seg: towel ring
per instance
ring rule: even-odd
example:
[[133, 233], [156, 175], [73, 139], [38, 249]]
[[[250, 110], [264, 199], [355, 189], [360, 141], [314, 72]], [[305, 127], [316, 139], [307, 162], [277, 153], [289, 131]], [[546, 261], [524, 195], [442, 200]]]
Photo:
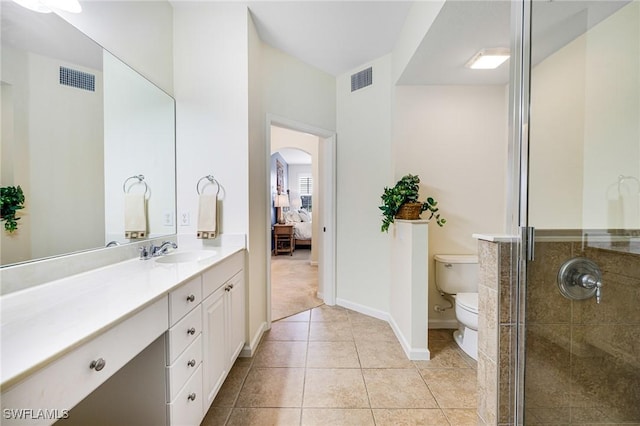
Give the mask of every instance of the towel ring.
[[[146, 196], [148, 192], [149, 188], [147, 183], [143, 180], [145, 179], [143, 175], [142, 174], [138, 175], [132, 176], [126, 179], [125, 180], [123, 184], [123, 191], [125, 194], [129, 192], [126, 188], [126, 185], [128, 181], [133, 179], [137, 179], [139, 181], [136, 183], [143, 183], [145, 186], [145, 190], [144, 195]], [[128, 188], [131, 189], [131, 187]]]
[[196, 190], [198, 195], [201, 195], [200, 188], [199, 190], [200, 184], [203, 180], [208, 180], [211, 184], [215, 184], [217, 188], [216, 193], [216, 199], [220, 191], [220, 185], [213, 175], [208, 175], [199, 179], [196, 185]]

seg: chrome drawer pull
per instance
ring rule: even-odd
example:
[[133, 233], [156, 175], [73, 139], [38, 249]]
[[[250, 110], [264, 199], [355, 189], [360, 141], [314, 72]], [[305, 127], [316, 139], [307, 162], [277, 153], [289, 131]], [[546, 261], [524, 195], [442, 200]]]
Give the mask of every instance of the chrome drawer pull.
[[190, 302], [194, 302], [195, 300], [195, 295], [191, 294], [187, 297], [187, 301]]
[[195, 401], [196, 397], [196, 393], [192, 393], [188, 395], [188, 400], [193, 401]]
[[187, 333], [191, 335], [194, 335], [196, 333], [196, 329], [193, 327], [191, 327], [191, 328], [187, 330]]
[[196, 364], [196, 360], [194, 359], [191, 360], [187, 362], [189, 363], [187, 363], [189, 367], [194, 367]]
[[105, 367], [106, 363], [106, 361], [102, 358], [98, 358], [100, 359], [94, 360], [90, 363], [90, 369], [95, 369], [95, 371], [100, 371]]

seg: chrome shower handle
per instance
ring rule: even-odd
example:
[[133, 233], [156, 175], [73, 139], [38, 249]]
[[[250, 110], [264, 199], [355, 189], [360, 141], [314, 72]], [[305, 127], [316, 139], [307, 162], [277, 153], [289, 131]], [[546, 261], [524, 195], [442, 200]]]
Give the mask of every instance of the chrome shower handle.
[[557, 280], [559, 289], [564, 297], [573, 300], [584, 300], [595, 296], [597, 304], [601, 303], [602, 293], [602, 274], [600, 268], [590, 259], [580, 257], [566, 261], [561, 267], [559, 271]]

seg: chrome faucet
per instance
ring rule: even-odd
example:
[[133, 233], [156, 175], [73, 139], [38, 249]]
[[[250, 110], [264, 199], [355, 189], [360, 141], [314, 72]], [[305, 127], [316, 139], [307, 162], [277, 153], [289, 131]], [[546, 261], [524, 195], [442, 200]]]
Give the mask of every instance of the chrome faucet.
[[155, 246], [151, 244], [149, 251], [151, 257], [155, 257], [167, 254], [168, 250], [169, 250], [169, 246], [173, 248], [173, 249], [177, 249], [178, 245], [174, 242], [169, 241], [165, 241], [159, 246]]

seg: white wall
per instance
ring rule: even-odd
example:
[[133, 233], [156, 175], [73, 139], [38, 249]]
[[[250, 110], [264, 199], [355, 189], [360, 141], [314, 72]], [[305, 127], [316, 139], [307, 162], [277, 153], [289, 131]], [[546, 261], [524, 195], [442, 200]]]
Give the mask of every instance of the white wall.
[[[126, 189], [133, 194], [147, 192], [147, 220], [148, 238], [175, 233], [175, 220], [169, 226], [164, 223], [165, 214], [169, 214], [173, 218], [175, 211], [175, 176], [173, 172], [175, 165], [175, 115], [173, 99], [131, 69], [108, 52], [104, 52], [103, 69], [105, 94], [104, 95], [104, 134], [105, 196], [104, 202], [105, 232], [104, 241], [124, 241], [124, 202], [123, 183], [127, 182]], [[133, 175], [144, 175], [144, 183], [138, 184], [136, 179], [129, 180]]]
[[[431, 222], [429, 231], [429, 263], [433, 265], [433, 254], [477, 254], [477, 241], [472, 237], [472, 233], [503, 234], [506, 220], [507, 112], [508, 106], [505, 86], [397, 86], [396, 93], [394, 131], [395, 166], [393, 183], [405, 174], [417, 174], [420, 178], [420, 200], [432, 195], [438, 202], [441, 214], [448, 220], [442, 228]], [[435, 268], [429, 267], [429, 320], [432, 327], [440, 326], [439, 321], [453, 320], [455, 316], [452, 309], [443, 314], [435, 312], [433, 308], [434, 304], [449, 305], [440, 296], [435, 287], [433, 272]]]
[[[379, 207], [383, 187], [393, 182], [391, 133], [392, 111], [391, 57], [388, 55], [337, 77], [337, 211], [337, 293], [338, 303], [353, 307], [362, 306], [375, 311], [389, 312], [390, 255], [389, 236], [380, 232], [381, 218]], [[373, 85], [354, 92], [350, 92], [350, 75], [369, 66], [373, 67]]]
[[228, 3], [176, 3], [174, 12], [175, 78], [177, 156], [177, 201], [179, 218], [184, 212], [190, 216], [189, 226], [178, 226], [178, 233], [196, 235], [198, 198], [195, 187], [201, 177], [212, 174], [221, 185], [219, 219], [221, 233], [238, 234], [247, 234], [248, 212], [247, 128], [248, 118], [248, 86], [247, 37], [246, 6]]
[[[102, 72], [40, 55], [4, 49], [3, 58], [11, 63], [3, 67], [3, 93], [10, 91], [12, 96], [11, 127], [3, 128], [3, 185], [20, 185], [25, 193], [25, 208], [19, 212], [19, 230], [11, 234], [2, 233], [2, 264], [50, 256], [103, 245], [104, 215], [103, 192], [94, 189], [103, 188], [102, 95]], [[61, 65], [96, 75], [96, 92], [91, 92], [61, 85], [58, 80]], [[58, 166], [69, 162], [75, 164], [72, 169]], [[58, 226], [52, 226], [52, 213]], [[73, 204], [69, 204], [68, 199], [78, 200]], [[77, 232], [69, 233], [70, 228]]]
[[[173, 92], [173, 54], [172, 7], [168, 1], [123, 2], [101, 1], [82, 1], [83, 13], [77, 14], [60, 14], [69, 22], [114, 54], [124, 60], [169, 93]], [[103, 201], [92, 203], [90, 194], [86, 196], [75, 186], [74, 198], [81, 200], [82, 209], [91, 208], [101, 210], [98, 217], [103, 217], [104, 213], [101, 208]], [[83, 161], [78, 161], [80, 169], [91, 168], [92, 164], [83, 157]], [[5, 263], [4, 254], [9, 252], [4, 235], [2, 245], [4, 250], [2, 263]], [[30, 173], [29, 167], [21, 168], [20, 172], [24, 177]], [[74, 240], [67, 235], [56, 238], [60, 241]], [[90, 172], [102, 172], [102, 165], [96, 166]], [[43, 161], [55, 162], [55, 154]], [[103, 235], [98, 243], [92, 246], [100, 246], [104, 244]], [[37, 239], [37, 244], [41, 245], [44, 237], [40, 235]], [[79, 148], [75, 154], [82, 156], [84, 148]], [[91, 154], [91, 158], [102, 158], [102, 154]], [[26, 214], [31, 206], [27, 200], [26, 209], [22, 211]], [[38, 257], [43, 254], [34, 252], [28, 257]], [[102, 225], [90, 225], [91, 229], [103, 228]], [[20, 222], [25, 223], [32, 218], [24, 217]], [[25, 128], [19, 127], [13, 131], [24, 132]], [[102, 132], [102, 127], [96, 127], [92, 131]], [[75, 227], [88, 228], [84, 224]], [[24, 237], [29, 237], [28, 233], [23, 233]], [[3, 72], [7, 65], [3, 64]], [[47, 117], [54, 117], [46, 113]], [[58, 155], [65, 155], [61, 151]], [[76, 122], [80, 121], [76, 116]]]
[[254, 295], [251, 299], [249, 308], [251, 313], [250, 338], [255, 336], [261, 323], [267, 320], [266, 304], [268, 296], [266, 292], [268, 245], [270, 229], [267, 215], [270, 208], [268, 173], [267, 166], [270, 156], [267, 133], [267, 117], [276, 117], [331, 131], [335, 129], [335, 78], [263, 43], [258, 36], [253, 23], [249, 17], [249, 132], [249, 208], [252, 213], [249, 219], [249, 268], [251, 272]]
[[583, 215], [583, 229], [611, 228], [640, 229], [640, 182], [631, 180], [624, 182], [618, 192], [617, 179], [619, 175], [632, 176], [640, 180], [640, 1], [634, 1], [586, 33], [585, 65], [586, 69], [585, 94], [585, 115]]
[[[39, 258], [82, 250], [88, 247], [101, 247], [104, 243], [104, 193], [95, 189], [104, 188], [103, 139], [103, 92], [101, 72], [37, 55], [29, 55], [29, 129], [28, 138], [31, 173], [30, 180], [30, 212], [32, 246], [31, 253], [34, 258]], [[95, 75], [95, 92], [88, 91], [59, 84], [59, 68], [62, 65]], [[59, 164], [73, 164], [73, 167], [59, 167]], [[70, 199], [78, 200], [75, 204], [68, 203]], [[56, 218], [54, 226], [51, 218], [53, 214]]]
[[117, 57], [125, 62], [168, 93], [173, 95], [173, 10], [170, 2], [163, 0], [139, 1], [100, 1], [82, 1], [82, 13], [77, 14], [60, 12], [60, 15]]
[[[30, 194], [30, 171], [28, 135], [28, 74], [25, 70], [28, 66], [28, 56], [26, 52], [3, 47], [2, 54], [2, 99], [1, 147], [0, 152], [1, 163], [0, 168], [2, 186], [20, 186], [25, 194]], [[4, 221], [0, 226], [0, 264], [4, 265], [23, 261], [31, 258], [31, 230], [29, 211], [31, 200], [25, 198], [25, 209], [20, 210], [19, 214], [18, 229], [10, 234], [4, 231]]]
[[530, 140], [530, 193], [529, 212], [531, 224], [539, 228], [581, 229], [636, 228], [640, 227], [640, 201], [634, 192], [639, 188], [634, 181], [625, 182], [620, 195], [617, 184], [619, 174], [640, 177], [640, 75], [640, 37], [638, 23], [640, 19], [640, 4], [636, 1], [626, 6], [537, 65], [532, 73]]
[[[320, 191], [322, 190], [319, 178], [318, 168], [319, 160], [318, 152], [319, 144], [319, 138], [316, 136], [287, 129], [275, 126], [271, 126], [271, 152], [273, 153], [285, 148], [294, 148], [302, 150], [310, 154], [312, 165], [289, 165], [289, 188], [292, 192], [292, 196], [299, 196], [298, 186], [298, 174], [301, 172], [307, 172], [311, 175], [313, 183], [312, 197], [313, 217], [319, 219], [320, 203]], [[317, 242], [320, 220], [312, 220], [312, 240]], [[318, 262], [318, 244], [312, 244], [311, 257], [311, 262]]]
[[246, 18], [248, 30], [249, 84], [249, 153], [248, 157], [249, 165], [249, 184], [248, 188], [249, 206], [253, 213], [249, 220], [249, 268], [251, 276], [250, 289], [247, 311], [249, 316], [248, 321], [248, 336], [253, 350], [262, 332], [266, 327], [269, 314], [267, 310], [269, 305], [267, 288], [268, 266], [267, 257], [270, 238], [271, 221], [267, 217], [271, 209], [270, 183], [267, 177], [269, 172], [267, 166], [271, 161], [271, 156], [266, 142], [267, 134], [267, 125], [265, 121], [264, 86], [264, 71], [263, 44], [260, 40], [250, 14], [248, 12]]
[[270, 46], [262, 43], [262, 64], [263, 68], [259, 70], [262, 74], [263, 94], [263, 103], [265, 112], [274, 115], [333, 132], [336, 128], [336, 82], [334, 77], [309, 65]]
[[428, 1], [415, 1], [411, 7], [403, 27], [394, 47], [392, 58], [392, 82], [395, 84], [401, 76], [412, 57], [438, 15], [446, 0], [432, 0]]

